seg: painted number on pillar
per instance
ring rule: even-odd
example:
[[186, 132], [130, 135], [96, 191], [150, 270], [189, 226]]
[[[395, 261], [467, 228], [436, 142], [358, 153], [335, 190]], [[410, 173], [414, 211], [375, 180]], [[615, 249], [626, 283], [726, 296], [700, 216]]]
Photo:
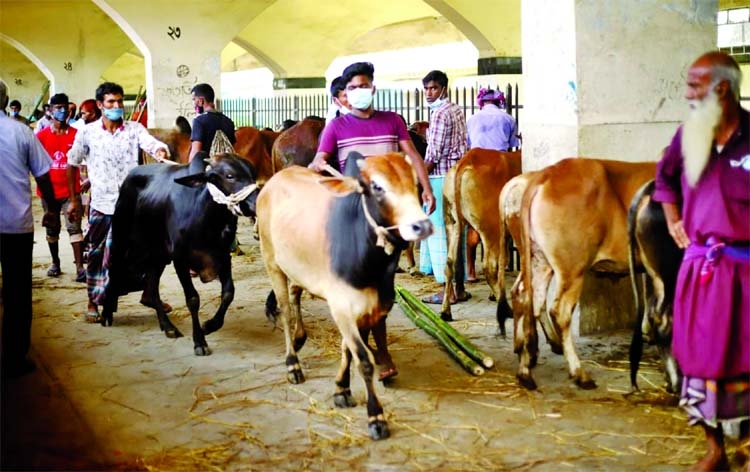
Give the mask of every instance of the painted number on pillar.
[[63, 68], [67, 71], [72, 71], [73, 67], [71, 62], [65, 62]]
[[168, 29], [168, 36], [169, 36], [174, 40], [178, 39], [181, 35], [181, 31], [179, 27], [175, 27], [169, 26]]

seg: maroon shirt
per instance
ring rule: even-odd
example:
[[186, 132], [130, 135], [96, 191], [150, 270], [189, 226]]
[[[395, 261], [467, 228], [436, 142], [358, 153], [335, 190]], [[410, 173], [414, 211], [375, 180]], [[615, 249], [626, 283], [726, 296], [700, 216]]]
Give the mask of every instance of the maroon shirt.
[[[748, 111], [742, 109], [740, 116], [740, 125], [720, 153], [713, 145], [710, 160], [695, 187], [690, 187], [683, 174], [683, 159], [681, 146], [682, 126], [677, 132], [657, 167], [655, 201], [681, 204], [684, 229], [691, 242], [680, 267], [675, 294], [672, 350], [684, 375], [706, 379], [730, 378], [750, 372], [750, 257], [741, 256], [749, 253], [750, 235], [750, 123]], [[717, 261], [710, 277], [703, 281], [700, 272], [706, 262], [706, 242], [710, 237], [734, 246], [740, 256], [732, 255], [730, 251], [724, 251]]]

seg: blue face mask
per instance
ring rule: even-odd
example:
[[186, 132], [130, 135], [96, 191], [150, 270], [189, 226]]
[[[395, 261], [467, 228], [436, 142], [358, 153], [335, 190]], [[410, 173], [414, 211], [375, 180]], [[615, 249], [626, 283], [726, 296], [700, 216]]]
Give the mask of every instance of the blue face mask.
[[65, 122], [65, 121], [67, 117], [67, 110], [61, 109], [62, 110], [57, 110], [53, 111], [52, 115], [54, 119], [60, 122]]
[[20, 116], [19, 115], [19, 111], [15, 110], [11, 110], [11, 116], [16, 117]]
[[123, 119], [124, 113], [124, 109], [120, 108], [112, 108], [108, 109], [103, 109], [102, 112], [107, 119], [111, 121], [118, 121]]

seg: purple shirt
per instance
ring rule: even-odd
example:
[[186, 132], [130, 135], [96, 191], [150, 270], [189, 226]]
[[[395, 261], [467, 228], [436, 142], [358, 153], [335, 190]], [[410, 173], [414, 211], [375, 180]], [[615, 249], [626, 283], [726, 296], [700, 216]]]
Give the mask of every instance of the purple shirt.
[[358, 118], [352, 114], [342, 115], [332, 121], [326, 125], [321, 135], [318, 152], [325, 152], [337, 157], [340, 171], [344, 172], [347, 155], [352, 151], [356, 151], [365, 156], [371, 156], [400, 151], [399, 141], [410, 140], [406, 125], [400, 116], [394, 112], [382, 111], [377, 111], [368, 119]]
[[517, 126], [514, 118], [503, 110], [493, 104], [489, 103], [484, 105], [480, 111], [468, 118], [467, 122], [468, 138], [470, 148], [481, 148], [502, 151], [506, 151], [511, 147], [519, 147], [520, 145], [517, 135]]
[[692, 242], [703, 243], [710, 235], [727, 242], [739, 241], [750, 242], [750, 126], [748, 122], [748, 111], [743, 109], [740, 116], [740, 126], [719, 154], [713, 145], [709, 163], [695, 188], [690, 188], [683, 174], [683, 161], [681, 143], [683, 127], [679, 128], [663, 157], [657, 166], [656, 186], [653, 198], [655, 201], [681, 204], [683, 222], [686, 233]]
[[[686, 250], [678, 275], [674, 300], [672, 350], [685, 376], [716, 380], [750, 373], [750, 262], [750, 192], [750, 123], [748, 111], [741, 110], [740, 125], [720, 153], [713, 145], [709, 162], [695, 187], [690, 188], [683, 174], [683, 159], [681, 145], [682, 127], [678, 130], [657, 167], [656, 186], [653, 198], [657, 201], [681, 204], [683, 224], [692, 245]], [[708, 264], [706, 242], [711, 237], [735, 247], [716, 251], [717, 255], [714, 264]], [[706, 268], [710, 276], [700, 275]]]

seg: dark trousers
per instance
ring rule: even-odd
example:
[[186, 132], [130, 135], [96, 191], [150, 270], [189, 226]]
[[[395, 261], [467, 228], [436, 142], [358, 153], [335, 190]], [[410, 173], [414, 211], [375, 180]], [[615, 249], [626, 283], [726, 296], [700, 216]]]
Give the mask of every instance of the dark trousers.
[[13, 365], [25, 359], [30, 347], [30, 340], [32, 317], [32, 267], [33, 233], [15, 234], [0, 234], [0, 270], [2, 274], [2, 286], [1, 297], [3, 309], [2, 340], [2, 360], [4, 365]]

